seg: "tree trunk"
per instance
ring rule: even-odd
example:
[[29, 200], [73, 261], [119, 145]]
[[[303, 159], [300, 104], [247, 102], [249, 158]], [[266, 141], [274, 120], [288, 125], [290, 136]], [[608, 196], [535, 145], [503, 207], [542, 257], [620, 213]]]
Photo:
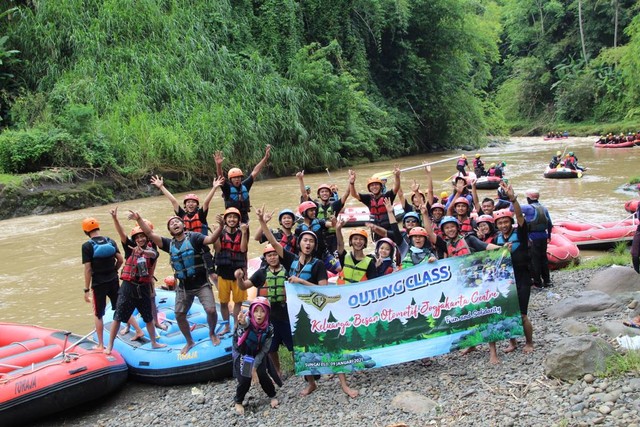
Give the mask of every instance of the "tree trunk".
[[619, 2], [618, 0], [614, 0], [615, 13], [614, 24], [614, 38], [613, 47], [615, 48], [617, 45], [617, 37], [618, 27], [619, 7]]
[[583, 59], [585, 63], [586, 66], [587, 64], [587, 59], [585, 43], [583, 24], [582, 15], [582, 4], [581, 0], [578, 0], [579, 23], [579, 26], [581, 42], [583, 57]]

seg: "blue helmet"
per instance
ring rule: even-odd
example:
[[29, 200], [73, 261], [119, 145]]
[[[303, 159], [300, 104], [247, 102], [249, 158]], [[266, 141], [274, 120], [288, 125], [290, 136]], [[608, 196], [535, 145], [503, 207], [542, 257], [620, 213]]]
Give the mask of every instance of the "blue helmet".
[[460, 223], [457, 218], [456, 218], [452, 216], [444, 216], [441, 221], [440, 223], [440, 227], [442, 231], [444, 229], [444, 225], [448, 223], [452, 223], [456, 224], [460, 229]]
[[403, 220], [403, 225], [408, 218], [412, 218], [416, 219], [417, 223], [420, 224], [420, 219], [419, 215], [415, 212], [411, 211], [413, 212], [407, 212], [404, 216], [402, 222]]
[[283, 215], [290, 215], [294, 221], [296, 217], [294, 212], [292, 210], [288, 209], [285, 209], [281, 210], [278, 216], [278, 220], [280, 224], [281, 223], [281, 219]]

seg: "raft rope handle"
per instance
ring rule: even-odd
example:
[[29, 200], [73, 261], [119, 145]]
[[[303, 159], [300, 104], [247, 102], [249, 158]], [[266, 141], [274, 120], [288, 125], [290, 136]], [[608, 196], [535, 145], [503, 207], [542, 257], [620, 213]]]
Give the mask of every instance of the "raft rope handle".
[[[61, 358], [60, 360], [35, 368], [35, 364], [32, 364], [32, 371], [23, 373], [17, 376], [13, 376], [9, 377], [9, 373], [0, 373], [0, 377], [5, 376], [6, 378], [0, 379], [0, 384], [5, 384], [22, 377], [22, 376], [30, 374], [55, 365], [60, 365], [69, 361]], [[102, 354], [104, 352], [96, 350], [85, 354], [75, 353], [68, 353], [67, 356], [74, 355], [74, 361], [81, 358], [81, 357], [95, 354], [97, 352]], [[13, 366], [0, 363], [0, 366], [13, 367], [13, 368], [22, 369], [27, 367]], [[61, 356], [56, 356], [57, 359]]]

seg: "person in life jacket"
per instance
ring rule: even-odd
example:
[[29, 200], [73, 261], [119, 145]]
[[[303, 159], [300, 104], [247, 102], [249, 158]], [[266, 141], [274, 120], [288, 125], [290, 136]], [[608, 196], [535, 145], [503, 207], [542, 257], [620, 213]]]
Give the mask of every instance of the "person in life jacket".
[[280, 345], [284, 345], [293, 357], [293, 343], [289, 317], [287, 309], [285, 283], [287, 281], [290, 267], [295, 258], [290, 250], [285, 249], [284, 258], [280, 258], [276, 250], [270, 243], [263, 248], [263, 255], [267, 264], [259, 268], [250, 278], [246, 279], [243, 269], [236, 269], [235, 276], [241, 289], [246, 290], [252, 287], [256, 287], [258, 296], [267, 298], [271, 306], [271, 322], [274, 328], [274, 335], [269, 351], [269, 355], [279, 376], [282, 376], [280, 361], [278, 351]]
[[229, 323], [229, 303], [233, 300], [233, 316], [236, 320], [241, 308], [242, 302], [246, 300], [248, 296], [246, 291], [238, 287], [235, 272], [238, 269], [246, 270], [247, 266], [248, 236], [248, 223], [241, 223], [241, 212], [237, 209], [233, 207], [225, 209], [223, 216], [223, 226], [219, 239], [213, 242], [216, 253], [216, 263], [218, 278], [218, 294], [223, 322], [227, 322], [219, 335], [222, 336], [230, 332]]
[[[267, 144], [264, 157], [256, 165], [249, 176], [243, 180], [244, 174], [242, 170], [238, 168], [231, 168], [228, 172], [228, 179], [222, 184], [222, 196], [225, 203], [225, 209], [233, 207], [239, 210], [241, 214], [241, 223], [248, 223], [249, 219], [248, 212], [249, 214], [251, 206], [249, 193], [256, 177], [267, 163], [270, 156], [271, 146]], [[217, 176], [224, 176], [222, 165], [224, 161], [224, 154], [220, 151], [216, 151], [213, 156], [216, 164]]]
[[276, 391], [274, 383], [280, 386], [283, 384], [279, 376], [271, 368], [270, 360], [267, 354], [273, 340], [274, 328], [271, 322], [271, 306], [269, 300], [263, 297], [258, 297], [251, 302], [248, 312], [240, 312], [233, 336], [233, 368], [234, 376], [238, 382], [234, 399], [236, 414], [244, 415], [243, 401], [252, 384], [252, 375], [256, 375], [263, 390], [270, 399], [270, 408], [277, 408], [279, 403], [276, 397]]
[[457, 175], [452, 181], [453, 187], [453, 191], [451, 196], [445, 205], [448, 213], [450, 207], [455, 204], [458, 199], [462, 197], [467, 199], [469, 203], [469, 210], [471, 211], [473, 208], [473, 196], [471, 191], [470, 191], [472, 179], [468, 179], [462, 176]]
[[358, 228], [353, 230], [349, 236], [349, 245], [353, 250], [349, 252], [345, 251], [344, 240], [342, 236], [342, 230], [346, 221], [342, 220], [337, 223], [338, 254], [342, 268], [341, 272], [339, 273], [338, 284], [349, 284], [372, 279], [377, 277], [375, 262], [373, 258], [365, 254], [363, 250], [367, 247], [368, 241], [368, 235], [366, 231]]
[[486, 175], [486, 172], [484, 168], [484, 163], [481, 158], [481, 154], [477, 153], [473, 162], [474, 173], [476, 174], [476, 177], [481, 177]]
[[495, 176], [498, 177], [503, 178], [504, 176], [504, 169], [506, 166], [506, 162], [503, 161], [498, 163], [495, 169]]
[[459, 173], [463, 176], [467, 177], [467, 173], [466, 169], [469, 165], [465, 154], [462, 154], [457, 161], [456, 168]]
[[[290, 267], [288, 282], [308, 286], [328, 284], [328, 276], [326, 268], [322, 261], [313, 256], [319, 240], [313, 231], [309, 230], [303, 231], [299, 236], [297, 254], [293, 254], [281, 247], [274, 236], [269, 229], [264, 217], [265, 209], [264, 205], [255, 211], [261, 228], [268, 240], [284, 263], [293, 257]], [[345, 374], [338, 374], [342, 390], [346, 394], [353, 399], [358, 395], [358, 391], [350, 388], [347, 383]], [[317, 389], [317, 385], [313, 375], [305, 376], [308, 385], [302, 390], [301, 395], [305, 396], [310, 394]]]
[[[531, 278], [529, 268], [529, 252], [528, 248], [529, 232], [528, 226], [516, 196], [511, 186], [501, 182], [501, 187], [505, 190], [513, 207], [513, 212], [509, 210], [501, 210], [494, 213], [495, 224], [499, 232], [496, 243], [505, 247], [511, 252], [511, 257], [514, 273], [526, 343], [523, 349], [524, 353], [529, 353], [533, 351], [533, 329], [527, 314], [531, 288]], [[504, 352], [512, 352], [517, 348], [517, 341], [511, 338], [509, 347]]]
[[554, 169], [558, 167], [559, 166], [562, 159], [562, 152], [558, 150], [554, 156], [552, 158], [549, 164], [549, 168], [552, 169]]
[[298, 208], [298, 212], [303, 217], [303, 222], [299, 224], [295, 231], [296, 239], [299, 239], [300, 234], [306, 231], [312, 231], [318, 238], [316, 249], [316, 255], [323, 260], [326, 268], [333, 273], [338, 273], [341, 267], [338, 259], [333, 253], [329, 252], [327, 248], [325, 234], [329, 226], [332, 226], [336, 220], [334, 216], [328, 225], [326, 219], [320, 219], [316, 218], [318, 207], [313, 201], [307, 201], [300, 204]]
[[[117, 219], [117, 208], [112, 210], [112, 217], [119, 233], [125, 252], [125, 263], [121, 274], [122, 284], [120, 288], [118, 301], [114, 312], [113, 321], [110, 328], [110, 336], [109, 343], [105, 351], [106, 354], [111, 354], [121, 323], [130, 321], [133, 311], [137, 309], [146, 325], [152, 348], [161, 348], [167, 345], [156, 342], [156, 334], [152, 304], [151, 289], [153, 285], [153, 277], [158, 253], [140, 227], [134, 227], [131, 231], [129, 239]], [[144, 336], [134, 319], [137, 334], [131, 340], [137, 340]], [[134, 245], [128, 245], [134, 241]]]
[[495, 222], [492, 215], [485, 214], [477, 217], [476, 222], [477, 225], [475, 231], [477, 238], [486, 243], [494, 243], [497, 236], [497, 231], [495, 227]]
[[[296, 236], [293, 230], [296, 219], [295, 213], [289, 209], [282, 209], [278, 215], [278, 220], [280, 227], [277, 229], [272, 229], [271, 231], [279, 242], [280, 245], [290, 252], [296, 252]], [[254, 239], [255, 240], [262, 244], [267, 241], [260, 227], [256, 232]], [[270, 214], [265, 212], [265, 219], [267, 223], [271, 220], [274, 212]]]
[[439, 225], [441, 220], [444, 216], [446, 207], [441, 203], [435, 203], [431, 205], [431, 211], [430, 209], [431, 214], [430, 218], [431, 220], [432, 226], [436, 235], [442, 235]]
[[187, 314], [196, 296], [206, 311], [210, 339], [214, 345], [219, 345], [220, 341], [215, 332], [218, 319], [214, 295], [207, 277], [207, 272], [202, 259], [203, 246], [211, 244], [218, 240], [222, 231], [222, 218], [216, 218], [219, 227], [213, 228], [211, 234], [205, 235], [195, 232], [186, 231], [183, 219], [173, 215], [167, 222], [167, 228], [172, 238], [165, 238], [156, 233], [142, 217], [139, 212], [129, 211], [129, 218], [137, 221], [138, 225], [151, 241], [160, 249], [168, 253], [170, 257], [170, 263], [175, 277], [178, 281], [174, 308], [176, 321], [181, 332], [185, 338], [186, 343], [180, 354], [187, 354], [195, 344], [192, 337]]
[[492, 177], [498, 176], [496, 174], [496, 163], [491, 163], [489, 168], [487, 172], [487, 176]]
[[498, 249], [499, 246], [489, 243], [483, 242], [474, 235], [471, 234], [464, 236], [460, 233], [460, 224], [457, 218], [450, 216], [445, 216], [440, 223], [444, 239], [447, 245], [447, 257], [461, 256], [480, 251]]
[[460, 233], [465, 236], [473, 232], [476, 226], [476, 224], [474, 220], [470, 218], [470, 204], [468, 199], [464, 197], [458, 197], [454, 202], [450, 204], [447, 210], [447, 215], [456, 217], [460, 226]]
[[104, 350], [103, 334], [104, 326], [102, 319], [105, 313], [107, 296], [113, 307], [117, 305], [119, 286], [118, 271], [124, 261], [123, 257], [114, 241], [108, 237], [101, 235], [99, 221], [94, 218], [85, 218], [82, 222], [82, 230], [89, 239], [83, 243], [81, 248], [84, 271], [84, 298], [87, 303], [93, 302], [94, 321], [98, 343], [96, 349]]
[[376, 241], [375, 256], [376, 275], [378, 277], [393, 273], [399, 269], [401, 265], [401, 260], [398, 248], [395, 242], [387, 237], [386, 237]]
[[551, 282], [547, 254], [547, 247], [550, 240], [553, 226], [550, 215], [546, 207], [539, 203], [540, 192], [536, 189], [528, 189], [525, 193], [528, 205], [520, 205], [529, 229], [529, 240], [530, 268], [533, 284], [536, 288], [551, 287]]
[[337, 200], [332, 200], [333, 192], [330, 185], [325, 183], [319, 185], [316, 192], [317, 198], [313, 201], [310, 196], [301, 190], [304, 188], [304, 171], [300, 171], [296, 175], [299, 182], [301, 193], [301, 203], [312, 201], [316, 204], [317, 209], [316, 217], [320, 220], [325, 220], [327, 227], [324, 233], [324, 243], [328, 252], [332, 254], [337, 250], [336, 228], [333, 224], [341, 210], [342, 210], [349, 196], [349, 189]]
[[431, 244], [429, 242], [431, 239], [430, 234], [434, 234], [423, 227], [413, 227], [409, 233], [409, 236], [411, 243], [409, 250], [402, 260], [402, 268], [404, 269], [412, 267], [425, 262], [431, 263], [436, 261], [437, 257], [431, 248]]
[[[218, 188], [220, 188], [224, 182], [224, 176], [221, 175], [214, 180], [212, 187], [205, 197], [201, 207], [199, 197], [195, 194], [191, 193], [184, 196], [183, 201], [183, 206], [180, 205], [174, 195], [164, 186], [164, 182], [162, 177], [156, 175], [151, 178], [151, 184], [158, 188], [172, 204], [175, 214], [183, 219], [186, 231], [193, 231], [207, 235], [209, 230], [207, 219], [210, 204]], [[208, 246], [206, 246], [202, 255], [212, 282], [215, 282], [215, 267], [212, 254]]]
[[[390, 224], [384, 200], [385, 198], [390, 200], [392, 205], [395, 198], [400, 189], [400, 169], [396, 167], [393, 172], [394, 176], [394, 189], [382, 193], [383, 184], [379, 178], [373, 177], [368, 179], [367, 187], [368, 193], [358, 193], [355, 188], [356, 174], [355, 170], [349, 170], [349, 188], [351, 196], [362, 203], [369, 208], [372, 223], [389, 231]], [[385, 236], [376, 232], [372, 237], [374, 241]]]

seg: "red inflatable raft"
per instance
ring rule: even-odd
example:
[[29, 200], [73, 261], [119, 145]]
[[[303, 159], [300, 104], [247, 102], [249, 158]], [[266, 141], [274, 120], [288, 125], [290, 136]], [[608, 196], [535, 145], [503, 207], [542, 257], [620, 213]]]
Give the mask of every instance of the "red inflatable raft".
[[549, 262], [549, 268], [555, 270], [563, 268], [573, 263], [578, 263], [580, 252], [577, 245], [562, 235], [552, 232], [550, 241], [547, 247], [547, 258]]
[[344, 208], [338, 216], [338, 220], [343, 220], [346, 222], [345, 227], [354, 227], [363, 226], [367, 222], [371, 222], [369, 209], [365, 206], [361, 206], [357, 207], [348, 207]]
[[96, 345], [94, 341], [63, 331], [34, 326], [8, 323], [0, 323], [0, 426], [23, 425], [33, 420], [104, 396], [122, 386], [127, 378], [127, 365], [119, 354], [106, 355], [101, 351], [91, 349]]
[[554, 223], [553, 233], [559, 234], [565, 237], [580, 247], [610, 247], [619, 242], [632, 240], [638, 224], [637, 220], [631, 218], [616, 222], [605, 222], [597, 224], [591, 224], [568, 222], [560, 222]]
[[635, 146], [636, 145], [636, 141], [624, 141], [624, 142], [605, 144], [597, 142], [594, 145], [594, 147], [599, 148], [630, 148]]
[[626, 211], [633, 214], [635, 213], [638, 207], [638, 205], [640, 202], [640, 200], [634, 199], [636, 200], [630, 200], [626, 202], [624, 206]]

